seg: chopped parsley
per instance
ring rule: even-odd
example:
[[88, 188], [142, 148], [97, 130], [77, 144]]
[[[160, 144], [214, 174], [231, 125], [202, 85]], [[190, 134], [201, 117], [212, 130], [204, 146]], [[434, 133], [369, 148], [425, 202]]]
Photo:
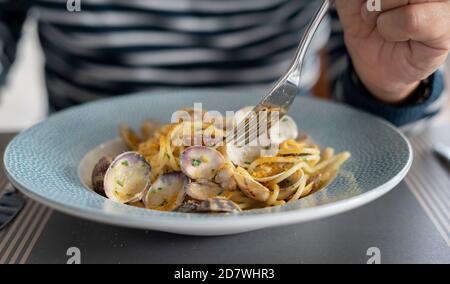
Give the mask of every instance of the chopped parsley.
[[170, 160], [170, 157], [168, 153], [166, 151], [165, 156], [168, 160]]
[[248, 165], [252, 164], [251, 163], [250, 161], [245, 161], [244, 163]]
[[130, 166], [129, 165], [129, 162], [126, 160], [125, 160], [121, 162], [122, 165], [126, 167]]
[[288, 118], [284, 118], [283, 117], [282, 122], [287, 122], [288, 120]]
[[169, 203], [168, 202], [166, 199], [165, 199], [164, 199], [159, 206], [163, 206]]
[[121, 181], [117, 180], [116, 182], [120, 187], [124, 187], [124, 181]]
[[199, 165], [203, 162], [202, 161], [197, 159], [193, 159], [191, 163], [192, 165], [192, 166], [196, 167], [201, 166]]

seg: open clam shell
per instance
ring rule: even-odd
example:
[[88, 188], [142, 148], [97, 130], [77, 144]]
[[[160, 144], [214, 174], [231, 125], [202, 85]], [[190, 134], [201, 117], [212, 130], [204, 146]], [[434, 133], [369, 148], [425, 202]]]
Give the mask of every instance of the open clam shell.
[[271, 143], [278, 145], [279, 144], [286, 140], [292, 139], [296, 140], [299, 134], [297, 125], [293, 118], [287, 115], [285, 115], [285, 116], [281, 118], [279, 122], [274, 125], [269, 131]]
[[248, 168], [251, 164], [253, 162], [257, 159], [264, 156], [265, 157], [276, 156], [278, 149], [278, 145], [273, 145], [268, 147], [258, 146], [237, 146], [231, 143], [227, 144], [227, 154], [229, 158], [233, 163], [233, 164], [243, 168]]
[[187, 177], [181, 172], [174, 172], [161, 175], [157, 179], [152, 185], [147, 192], [143, 200], [146, 208], [159, 210], [166, 211], [172, 211], [179, 207], [183, 202], [185, 198], [185, 186], [188, 181]]
[[202, 181], [204, 182], [193, 182], [186, 185], [186, 194], [190, 197], [197, 200], [205, 200], [219, 196], [224, 193], [224, 189], [218, 185], [212, 182], [206, 181]]
[[104, 187], [105, 193], [108, 198], [120, 203], [125, 203], [134, 202], [140, 200], [150, 184], [150, 179], [151, 167], [147, 162], [143, 156], [136, 152], [125, 152], [114, 159], [106, 172], [104, 180]]
[[234, 171], [234, 176], [238, 186], [245, 195], [255, 200], [260, 202], [264, 202], [268, 200], [270, 196], [270, 190], [264, 186], [260, 183], [254, 180], [251, 176], [245, 169], [239, 167]]
[[181, 169], [185, 175], [192, 179], [197, 180], [212, 180], [215, 176], [217, 172], [222, 166], [225, 162], [223, 155], [215, 149], [203, 146], [192, 146], [183, 151], [181, 155], [180, 162]]
[[91, 176], [92, 186], [93, 190], [99, 194], [103, 195], [105, 194], [104, 185], [104, 179], [107, 171], [109, 167], [113, 161], [113, 158], [109, 157], [102, 157], [97, 163], [94, 167], [93, 171], [92, 172], [92, 178]]
[[132, 150], [137, 150], [139, 146], [139, 145], [142, 141], [141, 139], [132, 128], [128, 125], [122, 122], [119, 126], [119, 134], [121, 138], [125, 145], [129, 147]]

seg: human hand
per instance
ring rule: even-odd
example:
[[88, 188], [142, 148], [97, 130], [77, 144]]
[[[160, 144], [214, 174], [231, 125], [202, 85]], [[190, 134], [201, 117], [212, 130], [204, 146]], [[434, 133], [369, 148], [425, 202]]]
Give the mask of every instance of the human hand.
[[415, 90], [422, 80], [427, 78], [439, 68], [445, 61], [450, 49], [450, 0], [381, 0], [381, 12], [370, 12], [367, 8], [367, 0], [336, 0], [336, 7], [344, 29], [345, 41], [355, 69], [361, 81], [374, 97], [386, 102], [394, 104], [403, 101]]

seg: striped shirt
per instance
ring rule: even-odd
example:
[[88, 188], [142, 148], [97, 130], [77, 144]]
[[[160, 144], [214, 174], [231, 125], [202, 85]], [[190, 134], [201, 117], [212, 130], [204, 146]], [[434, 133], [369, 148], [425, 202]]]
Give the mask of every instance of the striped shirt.
[[[285, 72], [298, 44], [299, 39], [320, 1], [295, 0], [80, 0], [82, 12], [68, 12], [66, 0], [0, 0], [0, 73], [5, 77], [14, 59], [17, 42], [19, 38], [23, 21], [30, 15], [37, 18], [39, 36], [45, 56], [46, 83], [51, 106], [57, 110], [85, 102], [102, 98], [147, 90], [166, 88], [203, 87], [265, 86], [271, 84]], [[332, 82], [333, 93], [337, 99], [346, 101], [347, 88], [354, 90], [351, 82], [345, 82], [345, 75], [348, 70], [349, 61], [343, 40], [342, 31], [336, 12], [332, 10], [317, 33], [304, 66], [304, 73], [302, 77], [302, 87], [306, 92], [316, 83], [319, 73], [319, 51], [326, 47], [330, 56], [329, 76]], [[405, 121], [402, 117], [402, 113], [388, 118], [396, 124], [405, 124], [423, 117], [427, 114], [425, 107]]]

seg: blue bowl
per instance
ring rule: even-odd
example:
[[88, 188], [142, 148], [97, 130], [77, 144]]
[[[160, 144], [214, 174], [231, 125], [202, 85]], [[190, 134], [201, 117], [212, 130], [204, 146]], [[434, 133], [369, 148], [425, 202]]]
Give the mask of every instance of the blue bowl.
[[401, 181], [409, 170], [412, 160], [412, 152], [409, 142], [396, 128], [381, 119], [343, 105], [298, 96], [290, 111], [290, 115], [294, 118], [302, 132], [306, 132], [320, 145], [333, 147], [338, 151], [350, 151], [353, 157], [345, 164], [334, 181], [326, 188], [298, 201], [282, 206], [252, 210], [234, 214], [198, 214], [154, 211], [116, 203], [94, 193], [83, 179], [83, 166], [79, 169], [80, 161], [89, 164], [89, 157], [101, 152], [118, 151], [116, 142], [103, 143], [116, 139], [118, 123], [125, 122], [136, 128], [147, 118], [169, 123], [172, 112], [181, 108], [193, 106], [194, 102], [203, 103], [204, 108], [223, 112], [237, 110], [244, 106], [255, 104], [262, 94], [255, 91], [184, 90], [186, 91], [158, 92], [133, 95], [104, 100], [72, 108], [54, 115], [47, 120], [18, 135], [7, 147], [4, 158], [6, 172], [12, 183], [26, 195], [55, 209], [73, 215], [96, 221], [123, 226], [194, 235], [223, 235], [300, 222], [332, 215], [363, 205], [383, 195]]

